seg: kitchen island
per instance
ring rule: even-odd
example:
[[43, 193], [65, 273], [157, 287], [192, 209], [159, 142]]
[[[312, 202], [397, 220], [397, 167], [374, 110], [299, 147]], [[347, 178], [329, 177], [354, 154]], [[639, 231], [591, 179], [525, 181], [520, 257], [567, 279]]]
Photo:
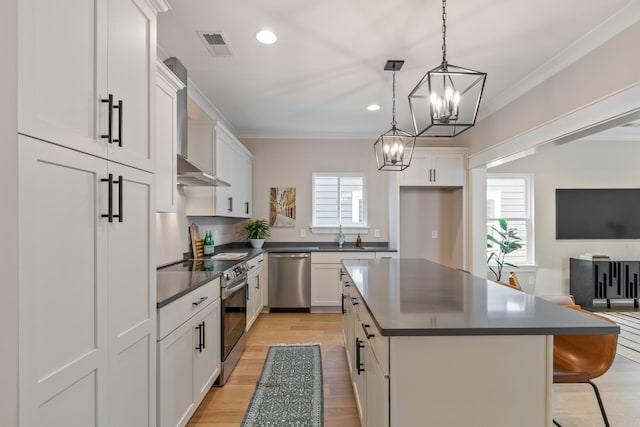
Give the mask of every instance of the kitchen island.
[[422, 259], [343, 260], [346, 273], [343, 279], [343, 331], [352, 380], [363, 426], [508, 426], [531, 427], [552, 426], [552, 390], [553, 334], [600, 334], [619, 333], [619, 326], [574, 311], [478, 277]]

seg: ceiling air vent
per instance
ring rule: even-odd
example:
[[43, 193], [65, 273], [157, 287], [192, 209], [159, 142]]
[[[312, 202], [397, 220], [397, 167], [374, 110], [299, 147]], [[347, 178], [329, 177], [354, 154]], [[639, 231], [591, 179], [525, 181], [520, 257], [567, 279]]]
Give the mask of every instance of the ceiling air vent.
[[197, 33], [207, 48], [210, 54], [215, 57], [226, 56], [232, 56], [233, 52], [227, 42], [223, 33], [218, 31], [198, 31]]

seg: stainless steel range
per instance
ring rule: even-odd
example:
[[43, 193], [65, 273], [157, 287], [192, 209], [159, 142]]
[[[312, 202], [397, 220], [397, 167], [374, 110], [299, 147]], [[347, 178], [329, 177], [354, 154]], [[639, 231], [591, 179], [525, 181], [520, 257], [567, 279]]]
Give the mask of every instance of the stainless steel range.
[[221, 277], [221, 370], [216, 385], [224, 385], [245, 349], [247, 313], [247, 277], [248, 265], [244, 262], [237, 264], [237, 262], [230, 262], [235, 265], [224, 270]]

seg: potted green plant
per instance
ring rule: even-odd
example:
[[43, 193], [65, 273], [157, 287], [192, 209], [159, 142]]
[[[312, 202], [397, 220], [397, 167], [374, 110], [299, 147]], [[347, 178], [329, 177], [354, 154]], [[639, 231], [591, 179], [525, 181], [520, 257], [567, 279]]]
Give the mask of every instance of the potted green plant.
[[[492, 234], [487, 234], [487, 248], [492, 250], [489, 255], [487, 261], [489, 269], [494, 276], [496, 281], [500, 281], [504, 265], [514, 268], [519, 267], [505, 261], [505, 256], [510, 253], [518, 249], [522, 248], [521, 239], [518, 235], [518, 230], [515, 228], [509, 228], [506, 220], [502, 218], [497, 220], [501, 228], [499, 229], [494, 226], [490, 227], [497, 233], [498, 238]], [[495, 265], [491, 262], [495, 262]]]
[[245, 228], [247, 238], [251, 243], [252, 247], [258, 249], [262, 247], [266, 238], [270, 236], [270, 226], [266, 220], [260, 219], [255, 220], [250, 220], [246, 223]]

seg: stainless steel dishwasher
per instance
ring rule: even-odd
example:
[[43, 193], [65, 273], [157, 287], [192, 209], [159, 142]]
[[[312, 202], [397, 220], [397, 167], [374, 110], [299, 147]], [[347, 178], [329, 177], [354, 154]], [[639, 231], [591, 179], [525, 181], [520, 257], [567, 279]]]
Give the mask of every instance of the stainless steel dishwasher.
[[268, 257], [269, 259], [268, 270], [268, 301], [271, 312], [280, 311], [286, 311], [309, 312], [311, 304], [311, 260], [310, 253], [270, 253]]

